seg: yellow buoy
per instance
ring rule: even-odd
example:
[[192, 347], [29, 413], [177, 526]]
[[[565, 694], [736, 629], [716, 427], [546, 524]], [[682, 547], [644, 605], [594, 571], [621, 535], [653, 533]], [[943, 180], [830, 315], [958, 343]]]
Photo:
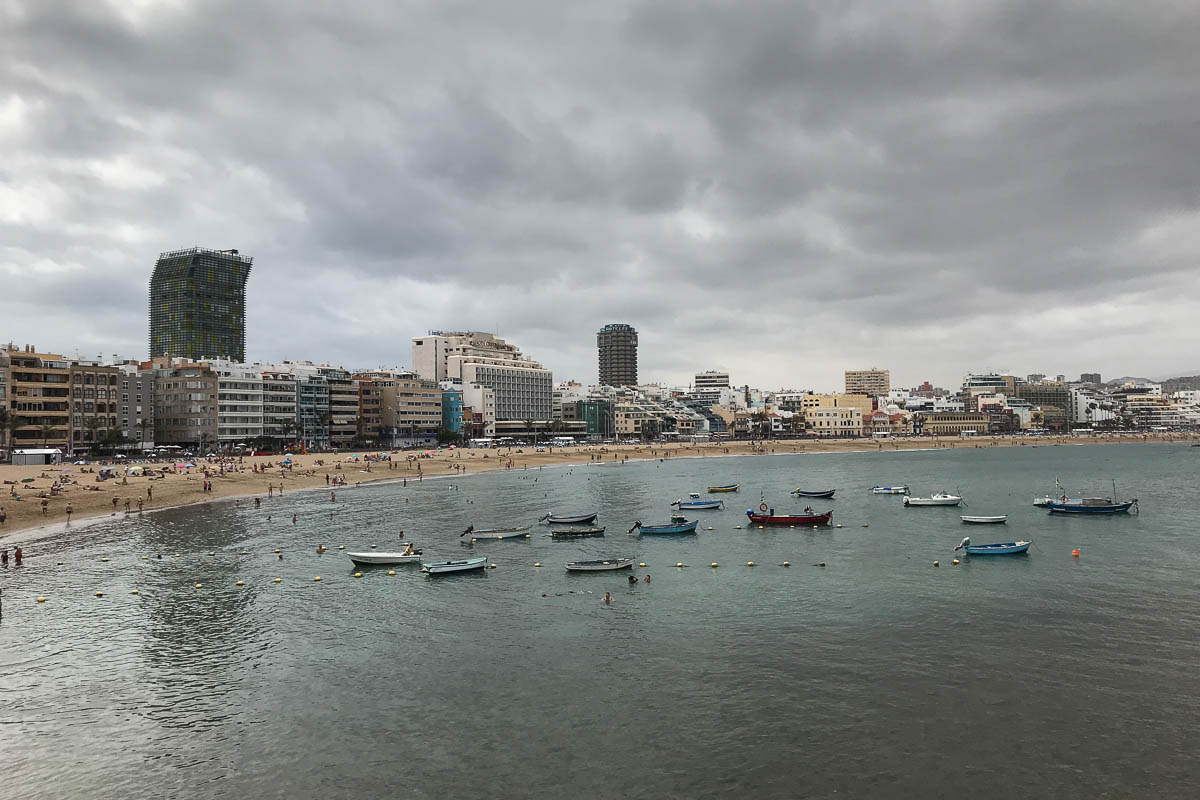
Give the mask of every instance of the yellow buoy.
[[684, 566], [683, 562], [678, 562], [674, 565], [678, 568], [682, 568]]
[[498, 566], [494, 563], [490, 563], [489, 566], [490, 569], [494, 569]]
[[36, 598], [36, 602], [40, 604], [40, 603], [44, 603], [46, 599], [44, 596], [39, 596]]
[[132, 589], [130, 593], [132, 595], [138, 595], [139, 593], [140, 592], [136, 589]]
[[782, 563], [782, 566], [786, 567], [790, 567], [790, 562], [786, 561]]
[[148, 556], [142, 556], [142, 560], [148, 560]]
[[103, 596], [103, 592], [101, 591], [97, 591], [95, 594], [96, 597], [101, 597]]
[[542, 566], [541, 562], [536, 562], [534, 565], [534, 567], [540, 567]]
[[758, 526], [760, 530], [763, 529], [765, 528], [763, 527], [765, 526], [761, 525], [759, 526]]
[[339, 546], [338, 550], [343, 550], [346, 548], [343, 546]]
[[935, 560], [933, 563], [934, 568], [935, 567], [939, 567], [940, 566], [940, 562]]
[[525, 534], [524, 538], [529, 539], [531, 538], [531, 535], [527, 534]]
[[477, 541], [477, 539], [473, 537], [470, 541], [472, 543], [476, 543]]
[[862, 526], [863, 528], [867, 528], [870, 526], [867, 524], [863, 524]]
[[354, 575], [355, 578], [360, 578], [362, 577], [362, 573], [358, 572], [354, 573]]
[[639, 566], [640, 568], [644, 568], [646, 567], [646, 563], [644, 562], [639, 562]]
[[819, 526], [816, 525], [812, 526], [814, 530], [818, 528], [818, 527]]
[[274, 579], [274, 583], [281, 583], [281, 578], [277, 577]]
[[100, 560], [103, 562], [108, 562], [110, 558], [104, 557]]
[[243, 550], [240, 554], [242, 555], [246, 555], [248, 554], [247, 551]]
[[388, 575], [391, 576], [395, 576], [395, 574], [396, 574], [394, 570], [389, 570]]
[[321, 580], [322, 579], [318, 576], [317, 575], [314, 579], [314, 582], [320, 582]]
[[843, 527], [842, 524], [836, 524], [835, 527], [837, 528], [841, 528]]
[[712, 568], [716, 568], [718, 567], [718, 563], [716, 562], [712, 562], [711, 565]]
[[953, 565], [957, 566], [960, 562], [959, 559], [956, 558], [952, 560], [952, 565]]
[[371, 549], [374, 549], [378, 546], [374, 544], [372, 544], [370, 545]]
[[420, 571], [423, 573], [427, 573], [428, 572], [427, 568], [423, 567], [422, 567]]
[[210, 556], [215, 556], [215, 552], [210, 552]]
[[739, 530], [743, 527], [740, 525], [736, 525], [735, 524], [734, 529], [739, 529]]
[[196, 583], [198, 584], [195, 584], [195, 589], [201, 589], [203, 586], [204, 585], [200, 583]]
[[789, 528], [795, 528], [795, 525], [789, 525]]
[[240, 580], [238, 580], [235, 585], [238, 586], [243, 586], [244, 584], [244, 582]]
[[750, 561], [748, 562], [747, 563], [747, 567], [751, 567], [755, 566], [755, 562], [751, 561]]
[[273, 552], [277, 554], [280, 553], [280, 549], [279, 548], [275, 548]]

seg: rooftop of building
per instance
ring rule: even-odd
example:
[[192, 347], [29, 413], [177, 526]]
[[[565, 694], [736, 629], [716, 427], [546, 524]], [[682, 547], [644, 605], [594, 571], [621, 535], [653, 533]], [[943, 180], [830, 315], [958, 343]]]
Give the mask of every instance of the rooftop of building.
[[219, 250], [196, 246], [194, 247], [160, 253], [159, 260], [172, 259], [195, 255], [211, 255], [230, 260], [234, 260], [247, 265], [252, 265], [253, 257], [240, 254], [237, 249]]

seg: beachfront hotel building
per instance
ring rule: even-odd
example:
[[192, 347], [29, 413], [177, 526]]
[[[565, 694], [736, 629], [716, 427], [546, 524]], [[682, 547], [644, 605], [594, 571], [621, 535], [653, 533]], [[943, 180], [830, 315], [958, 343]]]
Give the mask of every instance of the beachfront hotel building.
[[467, 397], [467, 389], [472, 383], [492, 389], [494, 393], [496, 433], [526, 434], [530, 426], [548, 426], [552, 419], [553, 376], [550, 370], [523, 355], [519, 348], [490, 333], [467, 331], [463, 332], [436, 332], [413, 339], [412, 352], [413, 370], [423, 378], [437, 382], [450, 381], [464, 388], [464, 405], [471, 405]]
[[[363, 438], [390, 447], [403, 447], [435, 444], [443, 422], [443, 406], [444, 390], [437, 382], [426, 380], [413, 372], [381, 370], [356, 373], [353, 378], [357, 385], [360, 399], [359, 414], [362, 419]], [[461, 401], [459, 421], [461, 427]]]
[[873, 368], [864, 370], [845, 370], [845, 394], [861, 394], [873, 397], [887, 396], [890, 390], [890, 370]]
[[288, 372], [272, 368], [262, 369], [261, 365], [256, 365], [262, 377], [263, 405], [263, 437], [277, 441], [283, 446], [299, 438], [298, 411], [298, 392], [296, 376]]
[[631, 325], [615, 323], [606, 325], [597, 333], [597, 340], [599, 367], [599, 384], [607, 386], [636, 386], [638, 382], [638, 365], [637, 361], [638, 339], [637, 331]]
[[39, 353], [31, 344], [19, 349], [10, 344], [5, 347], [9, 363], [10, 414], [26, 423], [10, 431], [10, 450], [46, 447], [68, 449], [70, 438], [72, 388], [69, 363], [61, 354]]
[[151, 360], [155, 375], [155, 393], [154, 436], [156, 445], [174, 445], [187, 448], [214, 446], [217, 440], [218, 422], [218, 376], [208, 364], [180, 359], [159, 358]]
[[119, 375], [119, 396], [118, 407], [121, 431], [126, 442], [138, 450], [152, 450], [155, 444], [154, 417], [155, 387], [155, 376], [152, 370], [136, 362], [126, 362], [116, 365]]
[[222, 358], [241, 363], [245, 358], [245, 286], [254, 260], [234, 250], [216, 250], [195, 247], [161, 253], [156, 263], [149, 286], [149, 357]]
[[694, 386], [696, 390], [705, 389], [721, 389], [730, 387], [730, 378], [728, 373], [715, 371], [706, 371], [701, 373], [696, 373], [694, 377]]

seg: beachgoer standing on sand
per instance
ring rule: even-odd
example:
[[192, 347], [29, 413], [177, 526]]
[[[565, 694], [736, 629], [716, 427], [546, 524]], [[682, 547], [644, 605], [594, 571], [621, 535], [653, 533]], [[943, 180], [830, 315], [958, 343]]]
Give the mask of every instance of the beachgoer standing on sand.
[[67, 516], [67, 521], [70, 522], [71, 517], [73, 513], [73, 507], [69, 502], [65, 508], [65, 512]]
[[3, 525], [5, 523], [7, 515], [5, 510], [3, 506], [0, 506], [0, 525]]
[[23, 555], [22, 548], [18, 545], [15, 549], [14, 556], [15, 564], [20, 565], [22, 561]]

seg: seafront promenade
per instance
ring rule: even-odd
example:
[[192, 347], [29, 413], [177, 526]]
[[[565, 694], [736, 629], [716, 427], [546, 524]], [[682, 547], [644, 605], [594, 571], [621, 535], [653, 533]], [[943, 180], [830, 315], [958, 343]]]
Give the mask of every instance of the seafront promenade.
[[[86, 465], [28, 466], [0, 465], [0, 503], [7, 519], [0, 527], [0, 541], [18, 532], [65, 523], [77, 524], [93, 519], [243, 498], [252, 503], [254, 498], [305, 490], [343, 491], [376, 481], [417, 481], [442, 476], [462, 476], [507, 469], [522, 470], [569, 464], [598, 465], [659, 458], [700, 458], [760, 454], [764, 455], [1012, 446], [1038, 447], [1095, 444], [1200, 441], [1200, 434], [1149, 434], [1143, 435], [1068, 437], [915, 437], [883, 440], [849, 439], [762, 440], [709, 443], [618, 445], [587, 445], [553, 448], [528, 446], [499, 449], [444, 449], [436, 451], [396, 451], [385, 453], [391, 461], [369, 461], [364, 458], [380, 452], [367, 450], [344, 453], [187, 460], [176, 463], [196, 465], [187, 468], [165, 463], [149, 465], [155, 476], [123, 475], [101, 481], [97, 480], [103, 464], [115, 465], [120, 473], [127, 471], [122, 462], [94, 461]], [[163, 466], [173, 470], [162, 475]]]

